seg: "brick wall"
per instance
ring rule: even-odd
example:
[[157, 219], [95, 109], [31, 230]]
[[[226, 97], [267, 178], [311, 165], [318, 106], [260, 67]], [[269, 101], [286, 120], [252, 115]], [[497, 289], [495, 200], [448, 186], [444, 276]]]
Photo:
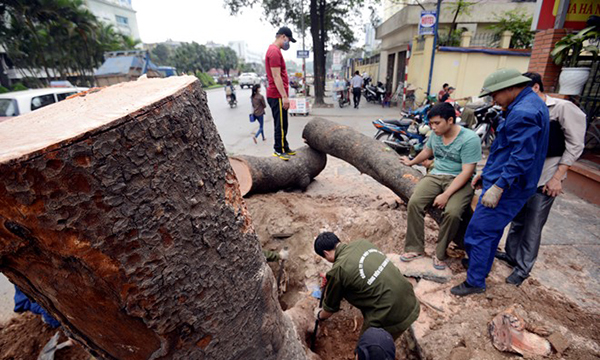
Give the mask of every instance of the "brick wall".
[[550, 93], [555, 92], [561, 68], [554, 64], [550, 54], [556, 42], [566, 35], [567, 31], [564, 29], [548, 29], [537, 33], [535, 37], [531, 56], [528, 69], [529, 72], [537, 72], [542, 76], [545, 92]]

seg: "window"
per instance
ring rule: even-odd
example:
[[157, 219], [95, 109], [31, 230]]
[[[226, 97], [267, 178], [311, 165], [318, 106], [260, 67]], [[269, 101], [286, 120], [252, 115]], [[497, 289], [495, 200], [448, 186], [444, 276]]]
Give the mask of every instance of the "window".
[[118, 25], [129, 26], [128, 18], [123, 16], [115, 15], [116, 19], [116, 21]]
[[14, 100], [10, 99], [0, 99], [0, 117], [5, 116], [17, 116], [18, 112], [16, 108], [16, 103]]
[[32, 111], [51, 104], [56, 102], [53, 94], [50, 94], [46, 95], [38, 96], [31, 99], [31, 109]]
[[56, 93], [58, 101], [61, 101], [67, 98], [67, 97], [72, 95], [76, 93], [77, 92], [69, 92], [65, 93], [57, 94]]

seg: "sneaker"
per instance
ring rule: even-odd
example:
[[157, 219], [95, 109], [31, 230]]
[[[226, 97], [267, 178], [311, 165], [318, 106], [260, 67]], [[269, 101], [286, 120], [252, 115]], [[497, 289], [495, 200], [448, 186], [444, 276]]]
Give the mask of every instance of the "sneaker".
[[290, 159], [289, 155], [288, 155], [284, 153], [274, 152], [273, 155], [274, 156], [279, 158], [285, 161], [288, 161]]
[[485, 292], [485, 288], [484, 288], [477, 287], [469, 285], [466, 281], [456, 286], [452, 288], [451, 288], [450, 292], [454, 295], [459, 296], [465, 296], [474, 294], [483, 293]]
[[290, 149], [289, 149], [285, 151], [285, 154], [289, 155], [287, 156], [292, 156], [296, 155], [296, 151], [294, 151]]
[[515, 267], [517, 265], [512, 261], [510, 260], [506, 252], [498, 251], [496, 251], [495, 256], [496, 259], [503, 261], [512, 267]]
[[526, 278], [520, 275], [515, 271], [513, 271], [511, 275], [506, 278], [506, 283], [515, 285], [517, 287], [521, 285]]

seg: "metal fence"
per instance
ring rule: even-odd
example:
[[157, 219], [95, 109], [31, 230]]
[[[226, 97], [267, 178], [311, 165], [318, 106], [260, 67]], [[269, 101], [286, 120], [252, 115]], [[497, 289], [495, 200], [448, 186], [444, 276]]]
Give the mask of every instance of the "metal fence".
[[497, 48], [500, 43], [500, 37], [493, 33], [475, 33], [471, 39], [470, 46], [473, 47], [482, 47]]

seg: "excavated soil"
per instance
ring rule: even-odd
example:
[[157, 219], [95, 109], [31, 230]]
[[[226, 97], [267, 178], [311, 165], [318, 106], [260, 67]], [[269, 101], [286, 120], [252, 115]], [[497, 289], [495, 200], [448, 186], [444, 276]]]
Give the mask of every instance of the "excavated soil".
[[[36, 359], [45, 345], [56, 332], [61, 330], [51, 328], [42, 321], [40, 316], [29, 313], [26, 313], [21, 315], [17, 315], [4, 324], [0, 324], [0, 360], [31, 360]], [[55, 351], [55, 360], [89, 360], [92, 356], [80, 345], [76, 343], [72, 346]], [[61, 332], [58, 343], [66, 341], [67, 337]]]
[[[582, 308], [558, 292], [543, 286], [532, 277], [519, 288], [503, 282], [510, 273], [510, 268], [502, 263], [496, 262], [488, 280], [488, 291], [484, 294], [459, 299], [449, 294], [449, 289], [465, 280], [466, 272], [459, 262], [465, 252], [450, 248], [448, 264], [453, 273], [451, 281], [443, 285], [425, 280], [412, 281], [419, 296], [427, 301], [414, 328], [414, 334], [406, 333], [397, 341], [397, 359], [515, 359], [522, 356], [495, 350], [488, 332], [488, 324], [497, 314], [513, 305], [526, 322], [529, 330], [552, 340], [553, 352], [549, 359], [600, 359], [600, 310], [593, 307]], [[246, 199], [258, 235], [264, 248], [277, 251], [285, 246], [289, 248], [290, 258], [285, 265], [285, 272], [289, 281], [286, 291], [281, 297], [282, 307], [289, 308], [299, 299], [310, 294], [319, 284], [319, 273], [326, 272], [330, 265], [313, 253], [313, 240], [318, 233], [325, 230], [333, 231], [345, 242], [363, 237], [378, 246], [385, 253], [402, 253], [406, 228], [406, 207], [395, 194], [370, 179], [343, 167], [334, 170], [326, 169], [305, 193], [280, 191], [274, 194], [254, 195]], [[323, 359], [332, 360], [353, 359], [353, 352], [362, 324], [362, 316], [358, 310], [345, 303], [341, 311], [323, 323], [318, 336], [315, 352]], [[426, 217], [426, 253], [433, 254], [437, 235], [437, 223]], [[278, 264], [271, 263], [274, 273], [278, 273]], [[557, 262], [557, 269], [569, 265]]]

